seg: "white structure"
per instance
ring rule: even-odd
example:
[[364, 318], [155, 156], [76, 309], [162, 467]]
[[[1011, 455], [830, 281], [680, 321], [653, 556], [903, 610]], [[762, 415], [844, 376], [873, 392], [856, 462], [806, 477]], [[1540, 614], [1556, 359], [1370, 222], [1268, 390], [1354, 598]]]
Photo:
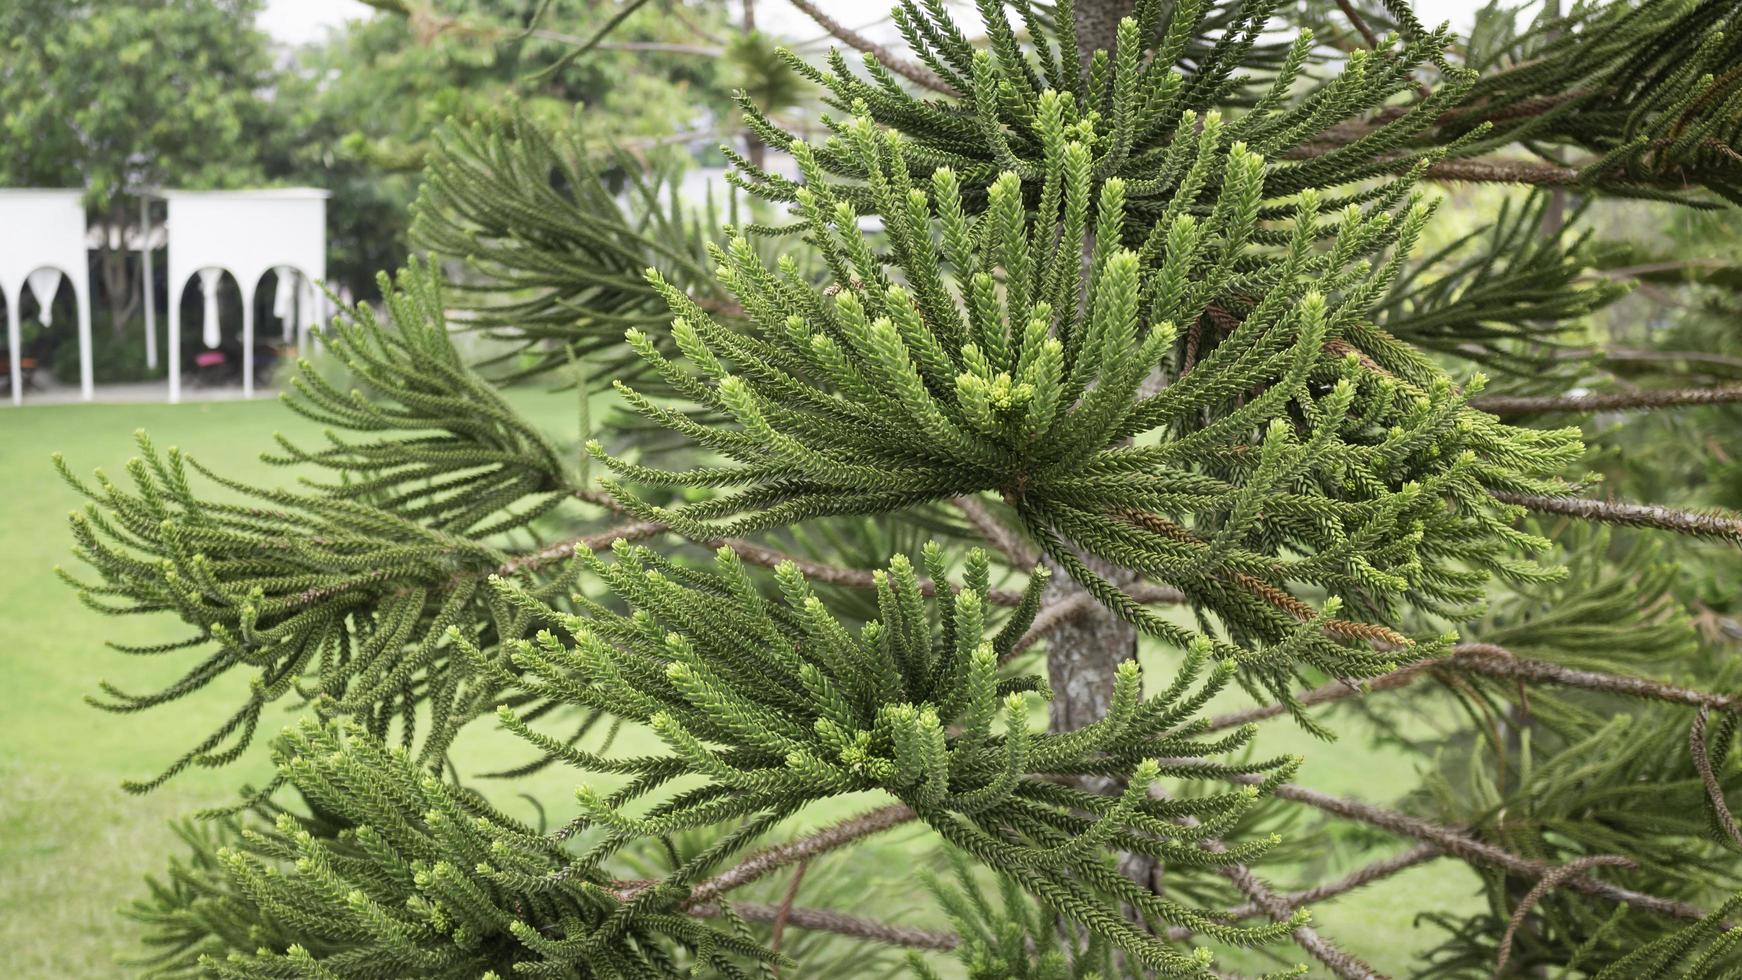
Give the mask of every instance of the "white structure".
[[86, 237], [86, 215], [80, 190], [42, 189], [0, 189], [0, 294], [6, 306], [11, 396], [14, 405], [23, 402], [21, 305], [27, 283], [42, 308], [48, 311], [63, 279], [71, 284], [77, 307], [77, 339], [79, 344], [81, 393], [85, 401], [93, 398], [90, 292]]
[[[255, 326], [253, 322], [254, 297], [261, 278], [271, 270], [279, 273], [275, 310], [286, 311], [287, 290], [294, 288], [303, 293], [305, 314], [298, 318], [297, 347], [304, 347], [311, 322], [325, 323], [325, 297], [307, 285], [325, 279], [327, 192], [309, 187], [237, 191], [164, 191], [156, 195], [167, 202], [169, 327], [167, 337], [169, 402], [180, 401], [180, 311], [182, 294], [195, 275], [210, 270], [227, 270], [235, 279], [242, 294], [242, 379], [245, 398], [253, 393]], [[214, 313], [208, 311], [203, 337], [207, 347], [215, 346], [219, 335]], [[297, 272], [294, 285], [286, 269]], [[216, 274], [201, 277], [216, 283]]]

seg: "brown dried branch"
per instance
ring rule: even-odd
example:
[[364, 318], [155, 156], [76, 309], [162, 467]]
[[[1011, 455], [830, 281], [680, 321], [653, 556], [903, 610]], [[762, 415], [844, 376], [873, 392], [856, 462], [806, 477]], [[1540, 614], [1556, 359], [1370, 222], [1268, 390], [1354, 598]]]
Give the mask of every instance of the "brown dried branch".
[[952, 96], [961, 94], [926, 66], [899, 57], [884, 46], [874, 42], [830, 17], [809, 0], [792, 0], [793, 5], [803, 12], [831, 35], [857, 50], [872, 55], [885, 67], [919, 85], [933, 91]]
[[[1310, 806], [1330, 814], [1370, 825], [1437, 846], [1448, 854], [1470, 862], [1496, 868], [1528, 879], [1540, 879], [1561, 866], [1520, 856], [1497, 846], [1477, 839], [1460, 830], [1354, 799], [1334, 796], [1294, 784], [1284, 783], [1275, 788], [1276, 797]], [[1705, 915], [1703, 910], [1688, 903], [1646, 894], [1579, 873], [1566, 875], [1564, 885], [1580, 892], [1678, 918], [1699, 919]], [[1243, 774], [1227, 777], [1230, 782], [1246, 785], [1262, 783], [1262, 777]]]
[[1742, 384], [1695, 388], [1671, 389], [1544, 397], [1504, 396], [1480, 397], [1472, 401], [1472, 407], [1501, 416], [1509, 416], [1553, 412], [1583, 413], [1642, 410], [1672, 407], [1723, 404], [1742, 402]]
[[[1478, 160], [1443, 160], [1427, 167], [1423, 173], [1424, 177], [1431, 180], [1481, 183], [1506, 183], [1542, 186], [1573, 186], [1580, 182], [1581, 172], [1574, 168], [1523, 160]], [[1314, 140], [1283, 152], [1281, 158], [1291, 160], [1310, 160], [1341, 148], [1358, 137], [1355, 131], [1346, 132], [1333, 130], [1322, 134]], [[1401, 166], [1407, 164], [1410, 158], [1400, 155], [1393, 159]]]
[[1369, 50], [1378, 51], [1380, 47], [1380, 39], [1359, 13], [1348, 0], [1335, 0], [1336, 4], [1344, 15], [1361, 35]]
[[609, 549], [617, 539], [634, 541], [667, 531], [665, 524], [647, 521], [637, 521], [616, 526], [603, 531], [571, 538], [531, 553], [519, 556], [501, 565], [495, 573], [503, 577], [511, 577], [529, 569], [535, 569], [568, 559], [581, 551], [597, 551]]
[[1438, 162], [1426, 168], [1424, 176], [1432, 180], [1479, 183], [1508, 183], [1544, 186], [1569, 186], [1579, 184], [1581, 171], [1572, 168], [1526, 161], [1486, 160], [1458, 160]]
[[[1363, 961], [1338, 947], [1308, 925], [1303, 924], [1296, 927], [1291, 934], [1299, 946], [1343, 980], [1382, 980], [1383, 976]], [[1289, 921], [1296, 908], [1275, 894], [1245, 865], [1236, 864], [1219, 869], [1220, 873], [1227, 878], [1275, 922]]]
[[1624, 857], [1610, 855], [1592, 855], [1571, 861], [1550, 871], [1537, 881], [1521, 900], [1509, 919], [1507, 927], [1499, 943], [1493, 977], [1497, 980], [1502, 977], [1511, 956], [1512, 946], [1517, 931], [1522, 925], [1530, 910], [1540, 899], [1566, 879], [1597, 866], [1637, 867], [1636, 863]]
[[[831, 933], [909, 948], [945, 952], [954, 949], [960, 942], [959, 936], [951, 932], [903, 926], [826, 909], [795, 907], [786, 910], [785, 922], [792, 927]], [[777, 922], [782, 912], [782, 907], [763, 903], [733, 902], [730, 907], [734, 913], [746, 920], [754, 922]], [[703, 917], [714, 917], [722, 914], [718, 903], [709, 902], [691, 906], [687, 910], [690, 914]]]
[[970, 496], [956, 497], [953, 504], [986, 540], [991, 545], [1006, 556], [1015, 567], [1022, 568], [1032, 568], [1039, 560], [1039, 556], [1022, 542], [1012, 529], [1001, 522], [989, 511], [981, 500]]
[[[1324, 964], [1344, 980], [1383, 980], [1382, 976], [1356, 957], [1342, 950], [1302, 921], [1291, 932], [1291, 936], [1301, 948]], [[1268, 885], [1244, 864], [1232, 864], [1216, 869], [1248, 897], [1254, 905], [1277, 922], [1293, 920], [1296, 908], [1274, 894]], [[1218, 838], [1206, 838], [1197, 844], [1201, 849], [1213, 853], [1226, 853], [1226, 845]], [[1201, 824], [1195, 816], [1187, 815], [1175, 819], [1180, 826], [1195, 827]], [[1167, 794], [1156, 786], [1149, 790], [1152, 796], [1165, 798]], [[1140, 882], [1152, 890], [1157, 890], [1156, 879]], [[1169, 929], [1169, 936], [1174, 939], [1174, 931]]]
[[[876, 586], [874, 572], [845, 568], [816, 561], [741, 539], [714, 538], [693, 540], [694, 544], [710, 548], [728, 547], [746, 563], [772, 568], [789, 561], [811, 581], [846, 587], [870, 589]], [[670, 527], [660, 522], [638, 521], [623, 524], [600, 532], [578, 536], [512, 559], [496, 569], [496, 574], [506, 577], [566, 560], [582, 550], [599, 551], [610, 548], [617, 539], [636, 540], [671, 531]], [[1014, 606], [1021, 602], [1022, 592], [992, 589], [986, 600], [993, 605]], [[935, 583], [923, 578], [919, 583], [922, 594], [935, 595]], [[1168, 601], [1164, 596], [1149, 601]]]
[[[1420, 844], [1395, 856], [1376, 861], [1354, 871], [1335, 881], [1281, 896], [1280, 900], [1292, 909], [1330, 899], [1385, 879], [1395, 874], [1443, 856], [1445, 852], [1433, 844]], [[1253, 901], [1230, 910], [1230, 915], [1239, 918], [1246, 918], [1264, 911]]]
[[1691, 726], [1689, 736], [1690, 752], [1695, 766], [1700, 776], [1718, 824], [1732, 841], [1742, 848], [1742, 834], [1727, 803], [1723, 789], [1711, 763], [1706, 738], [1709, 710], [1703, 706], [1697, 713]]
[[1726, 514], [1691, 512], [1663, 506], [1602, 501], [1571, 497], [1552, 497], [1495, 492], [1492, 497], [1502, 502], [1517, 505], [1539, 513], [1549, 513], [1613, 524], [1660, 529], [1695, 536], [1719, 538], [1742, 547], [1742, 520]]
[[[809, 865], [809, 861], [805, 860], [798, 863], [778, 908], [771, 932], [770, 949], [776, 953], [780, 951], [784, 930], [790, 918], [797, 895]], [[776, 976], [780, 975], [776, 967]]]
[[[1456, 645], [1448, 656], [1423, 660], [1369, 680], [1357, 688], [1337, 680], [1296, 695], [1302, 706], [1312, 706], [1366, 693], [1401, 688], [1435, 671], [1450, 670], [1562, 686], [1723, 711], [1742, 709], [1742, 698], [1675, 686], [1649, 678], [1576, 669], [1549, 662], [1519, 657], [1495, 644], [1470, 643]], [[1268, 704], [1212, 717], [1206, 732], [1219, 731], [1283, 715], [1289, 710], [1282, 704]]]
[[904, 804], [893, 804], [863, 813], [784, 844], [774, 846], [758, 852], [732, 868], [694, 888], [686, 904], [691, 906], [711, 901], [719, 895], [752, 882], [782, 867], [808, 860], [837, 848], [915, 819], [916, 813]]

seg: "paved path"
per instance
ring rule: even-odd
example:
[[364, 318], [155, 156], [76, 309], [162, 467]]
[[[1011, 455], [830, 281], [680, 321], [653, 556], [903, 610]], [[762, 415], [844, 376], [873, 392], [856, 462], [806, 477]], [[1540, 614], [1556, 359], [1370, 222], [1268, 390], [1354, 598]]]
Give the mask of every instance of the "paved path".
[[[97, 383], [94, 389], [94, 401], [100, 403], [166, 403], [168, 399], [167, 380], [145, 382]], [[43, 379], [39, 373], [36, 384], [42, 387], [26, 389], [22, 404], [29, 406], [75, 404], [81, 402], [79, 386], [58, 384], [52, 379]], [[237, 401], [244, 399], [240, 385], [203, 388], [184, 383], [181, 393], [182, 402]], [[257, 386], [253, 395], [256, 400], [277, 397], [277, 389]], [[13, 408], [9, 392], [0, 395], [0, 407]]]

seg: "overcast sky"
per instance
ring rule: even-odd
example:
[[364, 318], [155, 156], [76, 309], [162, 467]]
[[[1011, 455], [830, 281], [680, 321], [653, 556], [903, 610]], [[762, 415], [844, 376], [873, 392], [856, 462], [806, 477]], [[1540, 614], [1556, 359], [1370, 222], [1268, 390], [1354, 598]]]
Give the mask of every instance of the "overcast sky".
[[[268, 0], [267, 8], [261, 19], [262, 26], [281, 41], [296, 44], [319, 39], [329, 27], [338, 26], [348, 19], [369, 16], [373, 10], [358, 0]], [[759, 0], [757, 10], [759, 25], [774, 33], [806, 39], [820, 32], [799, 10], [782, 0]], [[1430, 25], [1449, 19], [1454, 29], [1461, 30], [1467, 28], [1475, 11], [1485, 0], [1416, 0], [1415, 7], [1419, 16]], [[882, 5], [866, 0], [818, 0], [818, 6], [852, 27], [878, 19], [870, 13]]]

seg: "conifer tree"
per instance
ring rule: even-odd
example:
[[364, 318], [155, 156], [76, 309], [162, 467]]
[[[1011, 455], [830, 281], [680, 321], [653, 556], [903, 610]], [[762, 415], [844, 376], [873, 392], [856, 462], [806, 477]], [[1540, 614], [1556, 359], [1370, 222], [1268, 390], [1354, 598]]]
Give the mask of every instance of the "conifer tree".
[[[1414, 897], [1443, 942], [1410, 969], [1419, 976], [1720, 977], [1742, 970], [1737, 667], [1697, 625], [1675, 567], [1702, 563], [1737, 582], [1742, 518], [1600, 493], [1583, 416], [1742, 401], [1737, 386], [1641, 390], [1580, 342], [1583, 318], [1621, 300], [1627, 284], [1584, 275], [1600, 258], [1581, 209], [1624, 198], [1724, 213], [1742, 201], [1742, 5], [1732, 0], [1615, 0], [1528, 22], [1490, 9], [1469, 40], [1423, 24], [1401, 0], [1292, 10], [1272, 1], [980, 0], [965, 24], [939, 0], [901, 0], [892, 12], [907, 50], [889, 51], [800, 4], [863, 58], [784, 59], [827, 103], [815, 135], [787, 133], [746, 96], [743, 122], [796, 176], [735, 153], [728, 207], [697, 213], [629, 158], [589, 160], [582, 139], [505, 116], [448, 133], [430, 162], [415, 224], [426, 252], [321, 337], [328, 365], [300, 364], [285, 403], [327, 427], [324, 445], [282, 443], [267, 456], [300, 474], [293, 488], [247, 486], [145, 436], [124, 480], [62, 472], [90, 503], [72, 519], [82, 595], [99, 612], [178, 616], [186, 641], [124, 651], [185, 661], [183, 679], [149, 695], [103, 687], [92, 703], [122, 713], [162, 707], [231, 673], [247, 678], [246, 701], [132, 789], [144, 793], [190, 766], [223, 766], [267, 741], [277, 777], [184, 829], [188, 847], [131, 913], [148, 926], [151, 974], [222, 977], [963, 975], [989, 977], [1380, 975], [1366, 949], [1316, 925], [1310, 907], [1429, 862], [1460, 862], [1480, 881], [1480, 910]], [[1360, 721], [1422, 760], [1423, 781], [1354, 799], [1312, 789], [1314, 762], [1347, 750], [1336, 733]], [[625, 410], [572, 445], [523, 419], [501, 388], [528, 375], [614, 393]], [[855, 855], [903, 825], [906, 862], [935, 868], [929, 921], [854, 901]], [[1436, 251], [1422, 248], [1443, 184], [1517, 188], [1485, 227]], [[453, 764], [456, 743], [502, 728], [528, 750], [483, 781]], [[516, 809], [515, 780], [552, 766], [572, 775], [576, 796]], [[455, 335], [468, 326], [510, 346], [512, 357], [469, 361]], [[1314, 835], [1359, 843], [1343, 873], [1303, 852]], [[1431, 746], [1411, 724], [1445, 719]]]

